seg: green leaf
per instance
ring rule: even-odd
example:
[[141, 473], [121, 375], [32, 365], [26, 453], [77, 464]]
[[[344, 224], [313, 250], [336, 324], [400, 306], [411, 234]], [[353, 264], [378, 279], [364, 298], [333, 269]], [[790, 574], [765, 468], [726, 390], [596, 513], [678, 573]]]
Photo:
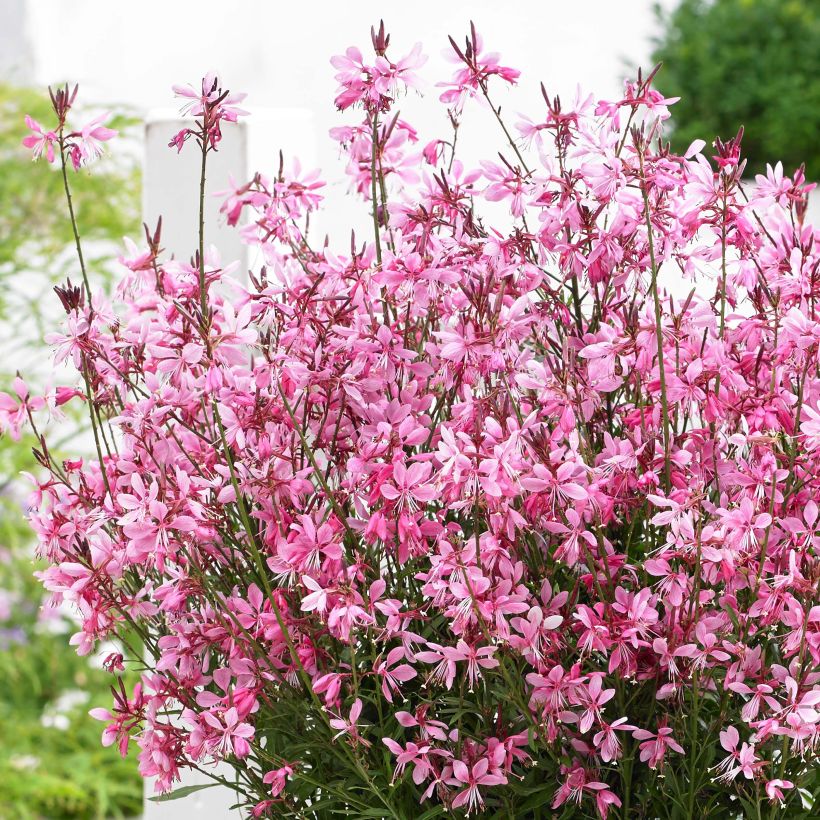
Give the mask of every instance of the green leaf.
[[154, 797], [147, 798], [151, 801], [158, 803], [167, 802], [183, 798], [202, 790], [214, 787], [219, 784], [213, 783], [211, 784], [206, 784], [183, 787], [174, 791]]
[[433, 818], [443, 815], [445, 812], [444, 806], [439, 805], [430, 809], [423, 814], [418, 817], [417, 820], [430, 820]]

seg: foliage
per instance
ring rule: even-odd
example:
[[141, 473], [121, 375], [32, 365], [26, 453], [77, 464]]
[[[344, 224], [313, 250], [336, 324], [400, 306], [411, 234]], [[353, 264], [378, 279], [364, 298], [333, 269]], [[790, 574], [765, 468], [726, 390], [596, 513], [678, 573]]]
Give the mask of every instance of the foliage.
[[[190, 263], [164, 259], [160, 226], [130, 249], [115, 293], [93, 289], [79, 256], [81, 282], [56, 288], [66, 319], [50, 337], [57, 361], [75, 368], [76, 382], [35, 395], [21, 379], [0, 401], [0, 423], [12, 436], [75, 405], [90, 414], [96, 458], [65, 461], [42, 440], [31, 519], [48, 566], [40, 576], [56, 602], [75, 604], [81, 619], [72, 640], [82, 656], [115, 635], [144, 674], [93, 715], [106, 723], [103, 743], [138, 752], [140, 771], [169, 793], [185, 769], [225, 761], [238, 803], [252, 816], [429, 818], [479, 813], [492, 817], [761, 818], [817, 816], [820, 733], [820, 319], [820, 235], [804, 221], [809, 184], [775, 167], [745, 196], [741, 138], [717, 142], [711, 163], [698, 140], [682, 156], [667, 151], [663, 130], [670, 102], [640, 74], [618, 101], [544, 98], [543, 109], [518, 123], [517, 141], [492, 97], [520, 77], [471, 30], [464, 44], [451, 40], [455, 73], [440, 85], [453, 133], [419, 146], [416, 130], [392, 110], [398, 94], [417, 85], [421, 46], [398, 58], [382, 25], [372, 31], [372, 57], [353, 47], [335, 58], [338, 107], [352, 119], [332, 132], [347, 154], [351, 186], [372, 216], [372, 234], [336, 251], [309, 238], [310, 217], [322, 207], [322, 179], [298, 166], [240, 184], [224, 201], [225, 216], [264, 257], [266, 265], [246, 282], [208, 250], [202, 214], [208, 161], [243, 102], [209, 74], [200, 85], [174, 87], [193, 117], [169, 146], [200, 152], [199, 243]], [[46, 127], [34, 122], [27, 144], [67, 175], [95, 154], [94, 137], [71, 124], [74, 94], [65, 88]], [[481, 102], [497, 124], [502, 156], [465, 169], [457, 149], [463, 107]], [[123, 670], [115, 652], [107, 668]]]
[[814, 0], [683, 0], [671, 13], [657, 12], [664, 31], [656, 43], [653, 59], [664, 63], [657, 80], [659, 89], [667, 96], [682, 97], [673, 114], [672, 142], [675, 150], [682, 151], [696, 138], [729, 137], [744, 125], [744, 152], [751, 174], [764, 172], [766, 163], [782, 161], [789, 171], [804, 162], [809, 180], [820, 180], [820, 45], [820, 5]]

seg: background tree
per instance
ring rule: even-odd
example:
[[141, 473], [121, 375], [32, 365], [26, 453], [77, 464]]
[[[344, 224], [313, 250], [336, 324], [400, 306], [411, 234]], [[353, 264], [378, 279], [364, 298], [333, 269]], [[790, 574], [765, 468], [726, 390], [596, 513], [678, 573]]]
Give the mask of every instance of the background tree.
[[658, 5], [655, 10], [662, 24], [662, 33], [656, 41], [653, 59], [665, 63], [656, 83], [665, 95], [682, 97], [672, 110], [674, 148], [682, 151], [694, 138], [732, 137], [741, 125], [745, 126], [743, 149], [748, 159], [747, 174], [762, 172], [767, 162], [782, 161], [787, 172], [806, 162], [808, 179], [820, 180], [820, 4], [815, 0], [683, 0], [672, 12], [664, 12]]

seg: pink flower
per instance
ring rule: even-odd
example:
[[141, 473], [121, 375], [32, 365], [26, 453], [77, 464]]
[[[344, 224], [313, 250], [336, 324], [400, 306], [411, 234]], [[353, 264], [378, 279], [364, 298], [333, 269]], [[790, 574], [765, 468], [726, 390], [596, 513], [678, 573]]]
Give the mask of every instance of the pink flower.
[[414, 715], [404, 711], [395, 712], [395, 716], [400, 725], [406, 728], [417, 727], [423, 739], [431, 738], [442, 741], [446, 740], [448, 726], [440, 721], [428, 719], [427, 714], [429, 708], [426, 704], [418, 708]]
[[384, 661], [378, 660], [373, 669], [374, 674], [382, 677], [382, 692], [387, 701], [392, 704], [394, 694], [401, 695], [400, 685], [416, 677], [417, 673], [415, 669], [408, 664], [398, 663], [405, 658], [405, 648], [400, 646], [391, 650]]
[[175, 84], [172, 88], [175, 95], [187, 101], [181, 111], [195, 117], [201, 116], [210, 109], [212, 117], [232, 122], [236, 122], [239, 116], [246, 115], [248, 112], [238, 107], [237, 103], [242, 102], [247, 95], [243, 93], [233, 95], [223, 92], [219, 84], [219, 77], [212, 72], [202, 77], [201, 88], [196, 89], [190, 84], [185, 85]]
[[600, 781], [592, 780], [590, 773], [576, 761], [571, 767], [561, 767], [565, 778], [555, 793], [551, 808], [556, 809], [562, 805], [571, 798], [580, 806], [586, 791], [591, 792], [596, 801], [596, 807], [601, 817], [606, 818], [609, 806], [614, 805], [619, 807], [621, 803], [620, 799], [610, 791], [606, 783]]
[[416, 462], [408, 468], [401, 462], [394, 462], [392, 473], [392, 484], [385, 483], [381, 487], [381, 495], [385, 498], [394, 503], [398, 512], [415, 512], [418, 508], [419, 503], [425, 503], [431, 501], [436, 495], [435, 487], [431, 484], [425, 482], [431, 472], [431, 464]]
[[484, 804], [482, 796], [479, 790], [479, 786], [488, 786], [499, 785], [507, 783], [507, 778], [502, 774], [489, 772], [489, 762], [488, 758], [482, 758], [470, 767], [461, 760], [452, 761], [453, 777], [447, 782], [451, 785], [458, 787], [462, 785], [468, 786], [455, 796], [452, 805], [456, 808], [466, 805], [468, 814], [481, 809]]
[[673, 729], [660, 725], [656, 734], [643, 729], [635, 729], [632, 733], [636, 740], [644, 741], [640, 744], [640, 760], [646, 762], [651, 769], [662, 768], [665, 754], [668, 748], [683, 755], [684, 749], [671, 737]]
[[621, 755], [621, 745], [615, 733], [616, 730], [627, 731], [632, 731], [637, 728], [626, 723], [627, 717], [622, 717], [609, 724], [599, 719], [602, 729], [594, 735], [593, 742], [600, 751], [601, 759], [605, 762], [610, 762], [619, 759]]
[[180, 152], [187, 138], [193, 136], [214, 151], [222, 138], [221, 122], [237, 122], [238, 118], [249, 113], [237, 105], [245, 99], [246, 93], [231, 94], [221, 88], [218, 76], [212, 72], [202, 77], [200, 89], [196, 89], [191, 85], [173, 85], [174, 94], [186, 101], [181, 110], [182, 114], [189, 114], [198, 120], [198, 129], [183, 128], [169, 141], [169, 147], [176, 147]]
[[440, 96], [440, 100], [457, 111], [460, 111], [466, 98], [476, 96], [478, 92], [486, 90], [488, 78], [496, 75], [509, 84], [515, 84], [520, 74], [516, 69], [500, 65], [500, 56], [492, 52], [484, 52], [482, 40], [471, 22], [470, 35], [466, 38], [465, 47], [459, 47], [451, 36], [449, 40], [454, 53], [447, 55], [450, 60], [462, 66], [455, 73], [449, 82], [437, 83], [445, 89]]
[[[144, 248], [128, 241], [113, 293], [65, 282], [55, 288], [64, 319], [47, 338], [66, 378], [36, 391], [20, 376], [0, 396], [0, 432], [20, 438], [30, 426], [37, 468], [26, 505], [44, 567], [38, 575], [50, 597], [41, 617], [70, 608], [77, 624], [69, 641], [84, 656], [101, 647], [113, 673], [135, 663], [142, 669], [140, 688], [93, 713], [105, 723], [103, 742], [124, 752], [137, 743], [140, 771], [167, 792], [184, 769], [224, 760], [242, 774], [240, 800], [255, 817], [308, 808], [402, 814], [409, 799], [435, 802], [430, 812], [528, 814], [540, 796], [515, 784], [534, 782], [565, 815], [604, 816], [621, 804], [624, 771], [643, 784], [689, 748], [717, 765], [699, 784], [698, 802], [731, 817], [761, 782], [772, 802], [810, 786], [820, 747], [820, 607], [817, 601], [820, 474], [820, 233], [808, 222], [806, 174], [771, 168], [749, 201], [741, 186], [742, 136], [716, 141], [714, 166], [697, 140], [680, 156], [658, 137], [670, 103], [642, 72], [614, 102], [550, 97], [518, 128], [532, 157], [512, 137], [492, 84], [518, 80], [472, 29], [464, 46], [451, 41], [457, 73], [442, 89], [451, 128], [424, 138], [395, 108], [399, 95], [418, 86], [419, 46], [399, 59], [382, 24], [371, 31], [372, 53], [352, 47], [332, 60], [346, 121], [332, 131], [350, 184], [345, 205], [357, 230], [336, 240], [321, 229], [328, 219], [319, 173], [273, 156], [268, 172], [228, 183], [220, 210], [258, 260], [247, 273], [223, 263], [201, 235], [187, 252], [167, 254], [160, 228], [145, 231]], [[176, 88], [192, 118], [171, 143], [197, 142], [208, 178], [225, 123], [238, 120], [241, 100], [210, 74], [194, 87]], [[30, 119], [26, 145], [36, 155], [81, 164], [97, 156], [113, 134], [98, 117], [76, 132], [66, 124], [75, 92], [53, 91], [54, 133]], [[489, 105], [498, 151], [474, 161], [461, 106], [471, 96]], [[646, 816], [662, 816], [686, 785], [678, 773], [637, 796]], [[81, 455], [70, 435], [52, 440], [68, 401], [92, 421]], [[380, 788], [391, 759], [400, 790]], [[633, 758], [626, 762], [620, 732], [632, 732]], [[701, 720], [688, 715], [694, 688]]]
[[26, 124], [32, 133], [26, 136], [22, 142], [24, 146], [32, 151], [33, 160], [37, 160], [44, 155], [48, 163], [54, 162], [55, 156], [55, 146], [59, 140], [55, 132], [44, 130], [43, 126], [31, 117], [26, 115], [25, 120]]
[[346, 719], [339, 716], [329, 719], [329, 724], [332, 729], [338, 730], [333, 739], [334, 741], [345, 735], [349, 736], [351, 743], [355, 746], [360, 744], [366, 747], [371, 745], [369, 741], [362, 737], [360, 731], [366, 724], [357, 724], [363, 705], [361, 699], [356, 698], [352, 706], [349, 714], [349, 718]]
[[103, 124], [108, 118], [109, 114], [102, 114], [83, 126], [80, 131], [71, 135], [74, 139], [71, 151], [71, 157], [75, 170], [99, 158], [103, 153], [103, 147], [102, 143], [112, 139], [118, 132], [107, 127]]
[[767, 796], [772, 803], [778, 802], [781, 806], [785, 806], [784, 791], [794, 788], [794, 783], [788, 780], [774, 779], [766, 782], [765, 788]]
[[746, 779], [753, 779], [756, 773], [765, 763], [757, 760], [754, 746], [744, 742], [738, 750], [739, 733], [732, 725], [720, 732], [720, 743], [724, 750], [731, 754], [726, 758], [715, 768], [722, 773], [718, 779], [724, 782], [732, 782], [738, 774], [742, 773]]
[[376, 57], [372, 65], [366, 63], [360, 50], [355, 47], [348, 48], [344, 54], [331, 57], [331, 63], [339, 72], [334, 76], [339, 85], [335, 102], [338, 109], [343, 110], [360, 103], [368, 112], [387, 111], [397, 94], [402, 90], [418, 87], [419, 81], [416, 72], [428, 59], [421, 52], [422, 46], [417, 42], [410, 53], [394, 63], [386, 55], [391, 35], [385, 34], [383, 21], [378, 31], [371, 29], [371, 35]]
[[[221, 758], [233, 755], [240, 759], [248, 756], [250, 749], [249, 741], [255, 736], [254, 728], [248, 723], [240, 721], [236, 707], [231, 707], [220, 715], [207, 710], [201, 713], [201, 723], [197, 722], [191, 737], [190, 743], [192, 748], [203, 748], [216, 757]], [[193, 712], [186, 710], [186, 714], [189, 720], [194, 719]]]
[[284, 790], [288, 781], [294, 773], [296, 764], [287, 764], [272, 771], [268, 771], [263, 778], [264, 783], [271, 786], [271, 793], [274, 798], [278, 797]]
[[304, 597], [300, 605], [301, 610], [309, 612], [314, 610], [323, 613], [327, 610], [328, 605], [327, 594], [327, 590], [311, 577], [306, 575], [302, 577], [302, 582], [311, 592]]
[[428, 744], [417, 744], [411, 741], [404, 747], [390, 738], [383, 738], [383, 742], [397, 759], [392, 781], [394, 782], [401, 777], [407, 765], [412, 763], [413, 767], [412, 780], [418, 786], [435, 773], [431, 760], [431, 755], [436, 755], [447, 757], [450, 753], [442, 750], [434, 749]]
[[434, 651], [423, 651], [415, 653], [415, 658], [426, 663], [433, 663], [438, 664], [430, 677], [445, 685], [447, 689], [451, 689], [456, 673], [456, 663], [467, 661], [467, 679], [471, 692], [481, 676], [481, 669], [495, 668], [499, 665], [499, 661], [491, 656], [496, 652], [496, 647], [488, 646], [477, 648], [460, 639], [455, 648], [442, 646], [430, 643]]
[[579, 723], [579, 730], [583, 733], [587, 732], [600, 717], [602, 707], [615, 696], [615, 689], [602, 689], [602, 675], [594, 675], [589, 683], [579, 694], [580, 703], [584, 708]]

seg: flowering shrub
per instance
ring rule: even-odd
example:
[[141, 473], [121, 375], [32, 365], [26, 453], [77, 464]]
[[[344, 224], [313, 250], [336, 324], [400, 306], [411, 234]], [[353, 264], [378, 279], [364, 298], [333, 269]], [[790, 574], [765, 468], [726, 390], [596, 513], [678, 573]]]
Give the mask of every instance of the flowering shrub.
[[[681, 157], [668, 152], [661, 130], [670, 105], [640, 73], [618, 101], [562, 103], [544, 92], [545, 108], [512, 130], [491, 95], [519, 77], [471, 31], [465, 43], [451, 42], [457, 72], [441, 89], [455, 134], [426, 143], [392, 108], [424, 62], [419, 47], [398, 60], [383, 26], [372, 34], [375, 58], [353, 48], [337, 58], [338, 107], [361, 118], [333, 132], [348, 157], [352, 188], [370, 205], [374, 232], [337, 251], [308, 239], [309, 216], [322, 206], [317, 174], [257, 175], [225, 199], [225, 218], [264, 254], [265, 266], [248, 280], [231, 274], [205, 245], [201, 206], [199, 246], [190, 262], [163, 258], [160, 226], [122, 260], [125, 270], [113, 303], [87, 285], [57, 287], [68, 318], [51, 339], [58, 359], [75, 365], [80, 387], [33, 400], [24, 384], [1, 404], [7, 428], [67, 400], [86, 400], [95, 436], [96, 459], [56, 463], [43, 437], [37, 456], [50, 475], [37, 483], [31, 518], [50, 566], [41, 577], [56, 599], [76, 603], [83, 625], [72, 640], [82, 654], [115, 637], [146, 670], [133, 693], [117, 685], [102, 740], [125, 752], [136, 741], [142, 773], [167, 792], [184, 769], [222, 760], [235, 769], [237, 802], [255, 816], [428, 818], [482, 812], [501, 817], [651, 817], [816, 816], [820, 630], [817, 502], [820, 478], [819, 261], [816, 231], [802, 222], [809, 189], [799, 169], [790, 179], [778, 164], [748, 196], [742, 189], [741, 137], [716, 142], [713, 166], [698, 141]], [[213, 76], [180, 91], [195, 118], [171, 146], [201, 152], [203, 173], [226, 124], [244, 113]], [[455, 135], [464, 105], [486, 105], [499, 124], [501, 157], [470, 170], [459, 161]], [[59, 127], [31, 145], [63, 166], [88, 158], [87, 137], [71, 135], [57, 104]], [[507, 228], [482, 216], [486, 201], [510, 209]], [[683, 299], [663, 285], [685, 282]]]

